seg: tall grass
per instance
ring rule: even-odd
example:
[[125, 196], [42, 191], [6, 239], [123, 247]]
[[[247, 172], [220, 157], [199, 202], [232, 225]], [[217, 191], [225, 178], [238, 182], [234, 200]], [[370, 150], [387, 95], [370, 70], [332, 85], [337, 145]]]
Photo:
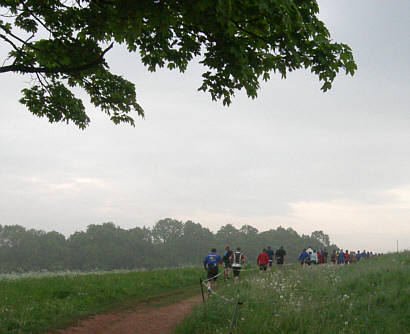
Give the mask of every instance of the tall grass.
[[219, 286], [217, 292], [233, 302], [226, 302], [217, 296], [212, 296], [205, 305], [198, 308], [178, 326], [175, 333], [199, 333], [203, 334], [228, 333], [233, 310], [238, 296], [243, 303], [239, 308], [233, 332], [246, 334], [253, 333], [262, 334], [266, 333], [329, 334], [339, 333], [388, 334], [410, 333], [410, 253], [407, 252], [395, 255], [387, 255], [348, 265], [329, 265], [302, 267], [296, 265], [284, 267], [271, 273], [253, 275], [242, 280], [240, 284]]
[[0, 334], [10, 334], [41, 333], [70, 323], [77, 319], [113, 308], [128, 301], [139, 301], [169, 293], [181, 288], [198, 284], [198, 279], [204, 270], [198, 267], [181, 268], [147, 271], [107, 272], [86, 274], [82, 273], [69, 273], [45, 275], [26, 275], [22, 277], [9, 275], [0, 276]]

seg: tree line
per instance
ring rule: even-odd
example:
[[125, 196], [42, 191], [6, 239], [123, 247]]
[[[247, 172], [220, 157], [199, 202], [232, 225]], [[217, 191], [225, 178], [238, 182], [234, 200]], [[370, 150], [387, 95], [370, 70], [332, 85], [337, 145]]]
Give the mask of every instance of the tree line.
[[104, 270], [145, 268], [147, 269], [185, 265], [198, 265], [209, 250], [215, 246], [222, 255], [225, 246], [236, 247], [241, 247], [248, 261], [253, 264], [259, 252], [265, 247], [270, 246], [275, 249], [283, 245], [288, 255], [287, 262], [296, 262], [301, 249], [308, 247], [334, 249], [337, 245], [330, 245], [329, 236], [321, 231], [316, 231], [309, 235], [300, 235], [291, 228], [280, 227], [262, 232], [249, 225], [245, 225], [238, 229], [231, 224], [224, 225], [215, 233], [197, 223], [190, 221], [184, 222], [169, 218], [158, 221], [152, 228], [146, 227], [137, 227], [130, 229], [124, 229], [110, 222], [106, 223], [89, 225], [85, 231], [76, 232], [68, 237], [55, 231], [49, 232], [32, 229], [27, 229], [18, 225], [0, 225], [0, 272], [20, 272], [46, 270], [54, 271], [63, 270]]

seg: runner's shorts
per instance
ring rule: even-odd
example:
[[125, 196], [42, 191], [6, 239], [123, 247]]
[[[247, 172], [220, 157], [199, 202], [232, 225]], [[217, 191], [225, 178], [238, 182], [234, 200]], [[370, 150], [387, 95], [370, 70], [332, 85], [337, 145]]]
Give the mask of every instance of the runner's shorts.
[[217, 277], [215, 277], [218, 273], [218, 266], [216, 265], [210, 265], [212, 266], [208, 266], [207, 271], [207, 278], [209, 279], [213, 278], [214, 281], [216, 281]]
[[225, 268], [228, 269], [232, 268], [232, 264], [229, 262], [225, 262], [224, 265]]
[[259, 269], [262, 271], [266, 271], [267, 269], [267, 265], [265, 264], [261, 264], [260, 266], [259, 264]]
[[238, 277], [240, 273], [241, 267], [236, 267], [234, 266], [232, 267], [233, 271], [233, 275], [234, 277]]
[[272, 267], [273, 260], [269, 260], [268, 263], [269, 267]]
[[284, 259], [282, 258], [277, 258], [277, 264], [283, 264], [284, 263]]

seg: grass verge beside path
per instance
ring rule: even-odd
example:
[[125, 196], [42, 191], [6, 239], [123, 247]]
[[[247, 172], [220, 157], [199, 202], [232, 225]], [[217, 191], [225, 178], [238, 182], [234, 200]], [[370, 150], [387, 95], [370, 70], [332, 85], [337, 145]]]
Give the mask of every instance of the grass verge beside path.
[[199, 267], [188, 267], [184, 268], [165, 269], [148, 271], [85, 273], [52, 274], [48, 276], [23, 276], [23, 278], [15, 278], [9, 275], [0, 276], [0, 334], [31, 334], [42, 333], [69, 325], [78, 320], [93, 314], [130, 307], [137, 302], [153, 302], [152, 305], [171, 303], [199, 293], [199, 277], [203, 276], [203, 269]]
[[[349, 265], [327, 265], [303, 267], [297, 265], [284, 267], [269, 273], [251, 275], [241, 280], [240, 284], [221, 287], [216, 291], [226, 298], [235, 301], [238, 293], [243, 304], [239, 306], [233, 333], [238, 334], [256, 333], [261, 334], [336, 334], [340, 333], [369, 334], [389, 334], [410, 333], [410, 251], [398, 254], [390, 254]], [[196, 308], [193, 313], [177, 326], [175, 334], [228, 334], [235, 302], [227, 302], [216, 296], [211, 296], [207, 303]]]

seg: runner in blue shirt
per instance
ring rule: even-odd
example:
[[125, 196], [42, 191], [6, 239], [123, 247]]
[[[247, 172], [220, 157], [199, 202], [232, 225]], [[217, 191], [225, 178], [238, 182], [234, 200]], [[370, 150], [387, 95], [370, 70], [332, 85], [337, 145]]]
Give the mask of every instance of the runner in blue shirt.
[[298, 259], [301, 263], [302, 267], [303, 266], [310, 260], [310, 255], [306, 252], [306, 248], [305, 250], [304, 248], [300, 255]]
[[269, 261], [268, 262], [268, 269], [271, 270], [272, 268], [273, 259], [274, 255], [274, 251], [271, 248], [271, 246], [268, 246], [266, 252], [268, 256]]
[[211, 290], [211, 286], [214, 290], [216, 287], [216, 283], [218, 272], [218, 264], [222, 264], [222, 260], [219, 254], [216, 253], [216, 249], [214, 248], [213, 248], [210, 253], [207, 254], [204, 259], [203, 262], [204, 269], [207, 271], [207, 279], [208, 279], [207, 283], [208, 291]]
[[338, 254], [337, 261], [338, 264], [344, 264], [345, 260], [345, 258], [344, 253], [342, 249], [341, 248]]

